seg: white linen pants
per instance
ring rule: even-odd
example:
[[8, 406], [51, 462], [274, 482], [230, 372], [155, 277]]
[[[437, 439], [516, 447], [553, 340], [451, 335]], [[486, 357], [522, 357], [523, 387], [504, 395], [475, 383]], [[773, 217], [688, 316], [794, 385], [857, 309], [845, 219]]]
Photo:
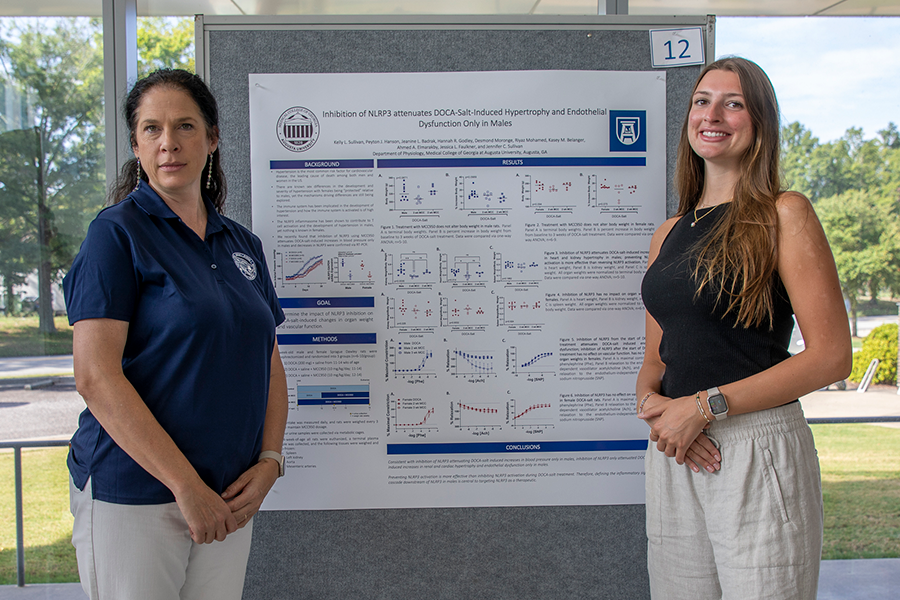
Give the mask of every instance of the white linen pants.
[[651, 441], [646, 456], [646, 518], [651, 596], [654, 600], [754, 600], [767, 599], [816, 600], [823, 531], [823, 509], [819, 466], [812, 435], [798, 402], [783, 406], [750, 414], [731, 416], [710, 426], [708, 435], [719, 443], [722, 469], [713, 474], [703, 470], [698, 474], [658, 451]]
[[190, 537], [188, 526], [176, 503], [156, 505], [128, 505], [109, 503], [92, 499], [90, 479], [82, 492], [70, 480], [70, 509], [75, 518], [72, 539], [83, 589], [91, 600], [241, 600], [252, 534], [253, 519], [243, 528], [227, 536], [226, 540], [209, 544], [196, 544]]

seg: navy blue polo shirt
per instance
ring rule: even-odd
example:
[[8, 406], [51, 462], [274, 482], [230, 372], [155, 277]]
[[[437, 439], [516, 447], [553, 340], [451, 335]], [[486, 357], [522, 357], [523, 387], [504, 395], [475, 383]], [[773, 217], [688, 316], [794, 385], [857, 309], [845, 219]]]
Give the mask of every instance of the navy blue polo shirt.
[[[125, 376], [206, 483], [219, 494], [257, 460], [261, 447], [276, 326], [284, 320], [267, 268], [260, 240], [244, 227], [218, 214], [208, 200], [207, 238], [203, 240], [189, 229], [145, 182], [125, 200], [98, 213], [63, 284], [70, 324], [84, 319], [109, 318], [130, 323], [122, 361]], [[94, 499], [121, 504], [157, 504], [175, 501], [172, 493], [121, 450], [86, 408], [72, 440], [68, 464], [75, 483], [82, 490], [90, 476]]]

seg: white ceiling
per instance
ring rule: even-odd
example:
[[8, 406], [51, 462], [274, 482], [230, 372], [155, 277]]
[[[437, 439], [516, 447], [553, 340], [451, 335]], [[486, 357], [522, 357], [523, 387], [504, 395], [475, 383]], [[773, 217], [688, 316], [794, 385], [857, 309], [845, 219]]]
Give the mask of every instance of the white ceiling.
[[[445, 15], [453, 14], [494, 15], [598, 15], [598, 0], [137, 0], [138, 14], [142, 16], [233, 15]], [[657, 15], [783, 16], [900, 16], [900, 0], [628, 0], [629, 15]], [[99, 16], [102, 12], [101, 0], [0, 0], [0, 16]], [[600, 0], [599, 5], [605, 8], [606, 0]]]

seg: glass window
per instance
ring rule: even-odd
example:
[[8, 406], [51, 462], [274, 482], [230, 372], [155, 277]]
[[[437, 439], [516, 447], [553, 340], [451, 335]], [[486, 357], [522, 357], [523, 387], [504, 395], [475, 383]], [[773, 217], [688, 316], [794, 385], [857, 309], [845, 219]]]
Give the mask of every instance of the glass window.
[[193, 17], [139, 17], [137, 26], [138, 64], [138, 72], [141, 77], [159, 68], [181, 68], [195, 73], [194, 22]]
[[[91, 220], [105, 204], [104, 101], [102, 22], [95, 17], [0, 18], [0, 156], [5, 157], [0, 163], [0, 332], [0, 357], [71, 354], [71, 330], [65, 319], [65, 305], [60, 283], [79, 248]], [[194, 72], [194, 20], [190, 17], [143, 17], [138, 20], [138, 68], [140, 76], [162, 67], [181, 68]]]
[[0, 156], [5, 157], [0, 163], [0, 306], [2, 329], [0, 356], [18, 356], [71, 353], [71, 331], [65, 320], [65, 306], [59, 283], [78, 250], [88, 224], [104, 202], [104, 153], [102, 28], [99, 18], [0, 18]]

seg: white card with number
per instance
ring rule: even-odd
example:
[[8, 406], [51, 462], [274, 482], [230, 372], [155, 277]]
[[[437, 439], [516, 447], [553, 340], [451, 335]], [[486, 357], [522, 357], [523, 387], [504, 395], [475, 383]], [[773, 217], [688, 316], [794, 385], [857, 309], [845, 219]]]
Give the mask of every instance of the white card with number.
[[700, 27], [691, 28], [652, 30], [650, 32], [652, 63], [652, 68], [666, 68], [680, 66], [704, 64], [704, 49], [702, 31]]

